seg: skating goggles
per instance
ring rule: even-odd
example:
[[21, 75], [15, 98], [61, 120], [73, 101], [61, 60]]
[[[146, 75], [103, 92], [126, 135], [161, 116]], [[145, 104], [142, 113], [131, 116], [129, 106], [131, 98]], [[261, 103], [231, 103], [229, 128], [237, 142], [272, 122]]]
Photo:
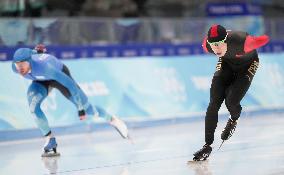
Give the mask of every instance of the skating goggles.
[[207, 38], [207, 42], [209, 45], [213, 45], [218, 46], [220, 44], [225, 43], [226, 39], [227, 39], [228, 33], [227, 33], [224, 39], [220, 41], [214, 42], [209, 42]]

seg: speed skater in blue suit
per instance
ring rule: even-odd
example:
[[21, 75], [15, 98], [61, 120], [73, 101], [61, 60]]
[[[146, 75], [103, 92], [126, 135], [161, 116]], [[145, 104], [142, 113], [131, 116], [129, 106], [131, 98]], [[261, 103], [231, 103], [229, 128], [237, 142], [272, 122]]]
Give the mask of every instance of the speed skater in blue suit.
[[83, 120], [95, 116], [99, 116], [105, 118], [119, 133], [124, 138], [128, 138], [128, 130], [126, 124], [116, 116], [108, 113], [103, 109], [96, 106], [95, 108], [90, 104], [86, 95], [72, 77], [68, 67], [55, 57], [46, 53], [46, 49], [44, 45], [37, 45], [34, 49], [26, 48], [20, 48], [16, 50], [13, 57], [12, 68], [14, 72], [19, 74], [23, 77], [32, 81], [27, 92], [27, 97], [30, 111], [35, 121], [43, 136], [46, 136], [46, 143], [44, 146], [44, 152], [41, 156], [49, 156], [60, 155], [56, 152], [57, 144], [55, 137], [50, 128], [47, 118], [41, 108], [41, 104], [53, 88], [57, 89], [71, 102], [75, 105], [78, 111], [79, 120]]

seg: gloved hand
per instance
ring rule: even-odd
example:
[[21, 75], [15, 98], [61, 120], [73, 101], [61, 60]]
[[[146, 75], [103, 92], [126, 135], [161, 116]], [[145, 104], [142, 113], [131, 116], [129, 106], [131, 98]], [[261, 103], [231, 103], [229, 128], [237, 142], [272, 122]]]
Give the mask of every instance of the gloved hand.
[[84, 110], [80, 110], [79, 112], [78, 110], [78, 113], [80, 120], [85, 120], [87, 118], [86, 115], [86, 114]]

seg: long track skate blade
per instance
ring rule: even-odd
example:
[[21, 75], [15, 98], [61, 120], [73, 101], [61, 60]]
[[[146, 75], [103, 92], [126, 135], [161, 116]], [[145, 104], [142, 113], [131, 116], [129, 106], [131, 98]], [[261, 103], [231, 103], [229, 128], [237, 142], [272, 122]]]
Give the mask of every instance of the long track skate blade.
[[201, 160], [191, 160], [187, 161], [187, 164], [196, 164], [209, 161], [208, 159], [204, 159], [206, 160], [203, 159]]
[[134, 142], [132, 138], [132, 136], [131, 138], [128, 132], [128, 135], [125, 137], [120, 131], [120, 130], [115, 127], [114, 127], [117, 132], [119, 133], [122, 138], [128, 140], [133, 144], [134, 144]]
[[218, 149], [219, 151], [221, 147], [225, 141], [224, 139]]
[[56, 152], [58, 153], [44, 153], [40, 156], [43, 157], [56, 157], [60, 156], [60, 153]]

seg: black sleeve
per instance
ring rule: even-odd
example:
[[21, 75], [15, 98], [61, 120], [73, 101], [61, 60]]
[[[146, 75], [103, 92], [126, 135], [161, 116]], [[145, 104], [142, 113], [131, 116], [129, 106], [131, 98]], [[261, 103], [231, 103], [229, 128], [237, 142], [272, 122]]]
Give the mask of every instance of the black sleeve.
[[237, 55], [244, 54], [244, 45], [246, 38], [247, 35], [249, 35], [245, 32], [241, 32], [237, 31], [235, 32], [229, 32], [229, 34], [227, 40], [228, 48], [228, 52], [233, 56]]

